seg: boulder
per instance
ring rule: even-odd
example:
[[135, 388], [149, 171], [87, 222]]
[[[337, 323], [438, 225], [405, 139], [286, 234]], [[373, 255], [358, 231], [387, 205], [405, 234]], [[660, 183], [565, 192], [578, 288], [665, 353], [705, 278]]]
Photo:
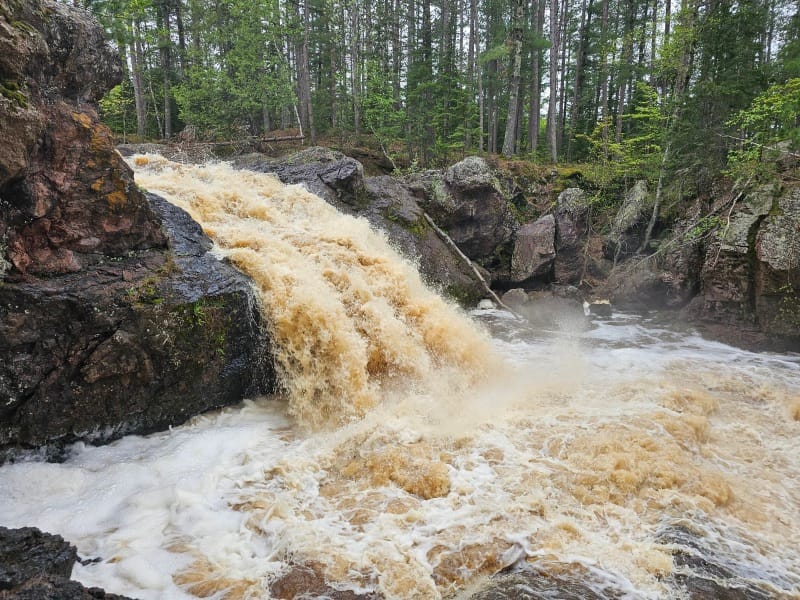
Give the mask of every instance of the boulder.
[[501, 299], [504, 304], [510, 307], [518, 307], [527, 304], [529, 299], [527, 293], [522, 288], [514, 288], [504, 293]]
[[470, 156], [451, 166], [445, 171], [444, 179], [448, 186], [459, 192], [478, 192], [483, 191], [490, 192], [496, 190], [496, 178], [493, 170], [483, 157]]
[[425, 219], [423, 209], [404, 182], [390, 175], [366, 178], [366, 205], [352, 214], [366, 217], [373, 226], [386, 232], [393, 245], [418, 266], [420, 272], [428, 283], [460, 302], [464, 306], [473, 305], [484, 295], [485, 289], [470, 265], [459, 256]]
[[555, 243], [556, 255], [554, 263], [554, 273], [555, 281], [559, 284], [580, 284], [585, 268], [584, 247], [588, 230], [588, 205], [586, 201], [584, 191], [578, 188], [568, 188], [559, 194], [557, 201], [554, 215], [556, 232]]
[[548, 214], [531, 223], [523, 225], [515, 234], [514, 245], [511, 261], [511, 282], [520, 283], [532, 278], [547, 278], [551, 275], [556, 254], [555, 247], [555, 239], [556, 231], [554, 215]]
[[319, 147], [311, 147], [287, 157], [276, 159], [248, 160], [233, 163], [249, 170], [275, 174], [283, 183], [303, 185], [306, 189], [338, 207], [345, 205], [356, 207], [364, 206], [366, 200], [364, 196], [365, 187], [363, 166], [357, 161], [337, 151]]
[[603, 246], [604, 254], [607, 258], [616, 261], [636, 253], [642, 244], [652, 211], [654, 199], [650, 195], [646, 180], [638, 180], [625, 194], [623, 201], [612, 223], [610, 233], [605, 237]]
[[88, 600], [93, 599], [126, 600], [126, 597], [106, 593], [98, 588], [86, 588], [77, 582], [69, 580], [74, 564], [79, 560], [76, 548], [57, 535], [42, 532], [35, 528], [10, 529], [0, 526], [0, 600]]
[[0, 526], [0, 590], [7, 590], [20, 585], [27, 580], [43, 574], [69, 578], [77, 558], [77, 549], [59, 536], [45, 533], [37, 529], [29, 527], [17, 529], [10, 529]]
[[443, 175], [437, 172], [428, 172], [414, 176], [408, 182], [412, 189], [420, 190], [420, 205], [452, 239], [466, 256], [497, 275], [494, 279], [507, 279], [509, 274], [512, 237], [519, 225], [502, 191], [495, 181], [492, 169], [484, 159], [477, 157], [468, 157], [446, 170]]
[[178, 424], [205, 410], [235, 403], [252, 393], [271, 388], [274, 383], [269, 361], [264, 361], [265, 341], [260, 325], [260, 314], [249, 280], [229, 265], [208, 252], [212, 243], [184, 211], [152, 195], [150, 200], [164, 220], [171, 247], [169, 251], [136, 253], [124, 259], [109, 260], [91, 270], [29, 282], [8, 282], [0, 288], [0, 375], [0, 462], [23, 449], [46, 447], [51, 458], [57, 458], [64, 444], [77, 440], [105, 443], [127, 433], [146, 433]]

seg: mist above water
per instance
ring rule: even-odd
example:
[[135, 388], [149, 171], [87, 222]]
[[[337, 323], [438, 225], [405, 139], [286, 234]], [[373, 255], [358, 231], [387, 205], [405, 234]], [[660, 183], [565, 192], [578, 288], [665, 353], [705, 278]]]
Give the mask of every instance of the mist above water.
[[426, 288], [413, 267], [363, 221], [342, 215], [301, 188], [283, 186], [270, 176], [234, 170], [225, 165], [183, 166], [150, 156], [134, 159], [138, 183], [188, 210], [216, 242], [217, 250], [254, 278], [270, 326], [285, 393], [195, 419], [186, 426], [145, 438], [130, 437], [100, 449], [76, 446], [66, 464], [25, 463], [0, 468], [0, 507], [4, 526], [34, 525], [66, 536], [84, 556], [102, 560], [75, 570], [83, 583], [142, 598], [263, 598], [286, 587], [287, 575], [303, 565], [333, 588], [376, 592], [390, 598], [463, 597], [503, 567], [530, 568], [585, 586], [601, 597], [680, 598], [680, 577], [688, 568], [675, 553], [691, 554], [735, 573], [735, 585], [750, 585], [770, 597], [795, 597], [800, 590], [799, 470], [800, 361], [796, 356], [751, 354], [627, 314], [593, 322], [573, 313], [549, 313], [523, 322], [502, 311], [486, 310], [465, 314]]

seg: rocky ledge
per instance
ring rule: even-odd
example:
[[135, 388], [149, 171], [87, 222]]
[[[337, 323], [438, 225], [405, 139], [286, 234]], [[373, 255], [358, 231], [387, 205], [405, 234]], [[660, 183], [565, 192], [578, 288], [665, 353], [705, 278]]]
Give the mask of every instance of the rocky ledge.
[[212, 244], [187, 214], [156, 197], [143, 194], [134, 184], [131, 172], [113, 145], [111, 133], [98, 120], [93, 103], [122, 77], [118, 59], [103, 40], [101, 30], [85, 11], [49, 0], [0, 0], [0, 277], [0, 463], [31, 449], [50, 459], [58, 459], [65, 444], [78, 440], [104, 443], [127, 433], [145, 433], [177, 424], [205, 410], [237, 402], [272, 385], [271, 369], [261, 360], [264, 343], [256, 300], [246, 277], [208, 252]]
[[55, 458], [66, 443], [82, 439], [101, 444], [129, 433], [144, 433], [169, 427], [211, 408], [232, 404], [271, 385], [269, 363], [258, 369], [265, 341], [260, 329], [260, 314], [248, 279], [208, 252], [212, 243], [186, 213], [155, 196], [148, 197], [163, 220], [171, 248], [163, 251], [134, 252], [126, 257], [110, 258], [78, 273], [1, 285], [0, 290], [0, 371], [0, 448], [8, 455], [25, 448], [44, 448], [46, 458]]

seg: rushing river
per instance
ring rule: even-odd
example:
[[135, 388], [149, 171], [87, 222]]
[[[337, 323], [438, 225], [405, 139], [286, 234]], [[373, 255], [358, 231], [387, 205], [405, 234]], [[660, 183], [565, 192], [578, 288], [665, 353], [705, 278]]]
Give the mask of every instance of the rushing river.
[[144, 437], [131, 436], [105, 447], [74, 446], [65, 464], [26, 462], [0, 467], [0, 525], [31, 525], [65, 536], [86, 560], [72, 575], [85, 584], [143, 599], [291, 597], [299, 589], [313, 597], [338, 589], [402, 599], [467, 598], [503, 569], [534, 573], [551, 587], [535, 597], [682, 598], [711, 582], [747, 598], [800, 598], [800, 356], [755, 354], [703, 339], [690, 330], [666, 326], [656, 318], [622, 314], [591, 320], [572, 310], [532, 307], [524, 319], [496, 310], [459, 311], [426, 288], [413, 268], [364, 222], [341, 215], [303, 189], [282, 186], [268, 176], [234, 171], [223, 165], [188, 168], [149, 156], [136, 159], [137, 181], [188, 210], [216, 241], [218, 251], [251, 275], [266, 308], [284, 392], [201, 417], [171, 431]]

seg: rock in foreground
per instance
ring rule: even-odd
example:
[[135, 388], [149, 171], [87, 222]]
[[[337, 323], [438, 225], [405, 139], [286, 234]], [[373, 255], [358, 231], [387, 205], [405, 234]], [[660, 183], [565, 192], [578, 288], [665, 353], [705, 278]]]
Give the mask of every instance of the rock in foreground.
[[132, 173], [114, 148], [110, 132], [98, 120], [93, 103], [122, 77], [118, 59], [103, 40], [101, 30], [85, 11], [48, 0], [0, 2], [0, 252], [0, 464], [21, 450], [45, 448], [44, 456], [57, 459], [64, 444], [78, 440], [105, 442], [127, 433], [144, 433], [177, 424], [204, 410], [237, 402], [272, 383], [269, 367], [262, 368], [260, 318], [249, 280], [207, 252], [212, 244], [187, 214], [154, 197], [147, 198], [133, 183]]
[[77, 582], [69, 580], [74, 565], [78, 560], [77, 549], [59, 536], [42, 532], [35, 528], [8, 529], [0, 526], [0, 600], [87, 600], [91, 599], [126, 600], [125, 597], [107, 593], [97, 588], [86, 588]]

